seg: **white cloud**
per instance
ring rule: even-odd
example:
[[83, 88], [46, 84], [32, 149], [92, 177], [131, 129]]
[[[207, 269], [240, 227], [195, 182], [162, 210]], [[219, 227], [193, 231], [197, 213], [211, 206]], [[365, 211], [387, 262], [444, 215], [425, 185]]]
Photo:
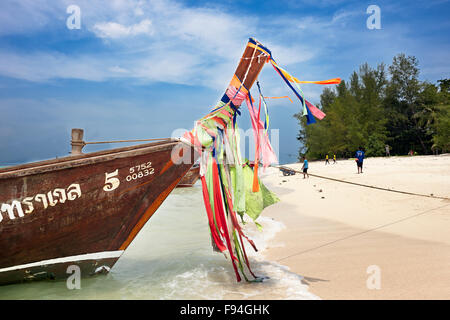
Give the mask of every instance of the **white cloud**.
[[[101, 81], [117, 78], [135, 79], [139, 81], [159, 82], [207, 86], [213, 88], [221, 88], [227, 84], [233, 73], [249, 36], [255, 36], [271, 49], [277, 62], [298, 77], [308, 76], [312, 72], [309, 62], [315, 59], [336, 59], [331, 55], [339, 43], [352, 43], [364, 37], [360, 34], [366, 31], [364, 26], [357, 30], [340, 29], [343, 22], [351, 22], [355, 15], [353, 11], [339, 10], [331, 17], [305, 16], [300, 17], [279, 15], [270, 17], [250, 15], [240, 18], [223, 8], [205, 7], [191, 8], [172, 0], [116, 0], [105, 2], [78, 0], [77, 5], [81, 7], [82, 39], [95, 37], [104, 40], [99, 46], [99, 51], [81, 52], [32, 51], [25, 53], [9, 49], [0, 49], [0, 58], [10, 63], [0, 65], [0, 75], [35, 81], [46, 81], [59, 78]], [[63, 0], [56, 5], [41, 1], [20, 0], [21, 7], [27, 7], [30, 21], [45, 21], [41, 29], [23, 28], [22, 32], [45, 31], [49, 26], [65, 28], [65, 8], [74, 1]], [[329, 70], [320, 70], [311, 80], [341, 76]], [[9, 20], [9, 30], [15, 29], [10, 24], [15, 24], [18, 30], [25, 19], [21, 16], [16, 22]], [[0, 20], [0, 29], [5, 24]]]
[[121, 73], [126, 74], [124, 73], [129, 73], [129, 70], [126, 69], [116, 65], [117, 66], [110, 67], [109, 70], [110, 71], [114, 73]]
[[98, 37], [103, 38], [109, 38], [116, 39], [131, 36], [135, 36], [143, 34], [148, 35], [152, 35], [154, 32], [151, 20], [145, 19], [138, 23], [130, 26], [125, 26], [121, 24], [114, 22], [96, 23], [93, 27], [93, 31]]
[[333, 16], [332, 21], [331, 19], [331, 24], [335, 24], [339, 23], [344, 24], [350, 19], [348, 18], [353, 18], [359, 16], [364, 16], [365, 12], [364, 12], [360, 10], [338, 10]]
[[55, 5], [49, 6], [41, 0], [22, 0], [18, 1], [1, 1], [0, 6], [0, 36], [7, 35], [12, 35], [36, 32], [50, 26], [58, 20], [58, 12], [65, 14], [67, 8], [61, 6], [61, 3], [56, 3]]
[[[140, 81], [161, 82], [195, 85], [202, 85], [212, 87], [220, 83], [223, 87], [228, 82], [234, 71], [247, 39], [244, 31], [250, 34], [256, 29], [257, 18], [251, 17], [237, 24], [235, 16], [210, 8], [201, 8], [191, 9], [177, 2], [169, 0], [153, 0], [149, 1], [131, 0], [116, 0], [101, 4], [92, 1], [80, 0], [76, 2], [81, 9], [82, 37], [88, 37], [91, 30], [90, 37], [94, 36], [107, 41], [101, 50], [83, 54], [67, 52], [61, 53], [54, 50], [22, 52], [10, 49], [0, 49], [0, 58], [10, 63], [0, 65], [0, 75], [39, 82], [62, 78], [96, 81], [103, 81], [113, 78], [134, 78]], [[28, 10], [33, 21], [46, 14], [47, 26], [40, 30], [47, 30], [50, 24], [56, 25], [61, 22], [60, 28], [65, 28], [65, 20], [58, 22], [51, 19], [60, 11], [59, 16], [65, 17], [65, 6], [70, 4], [70, 0], [63, 0], [58, 7], [51, 6], [52, 10], [42, 9], [50, 5], [37, 0], [36, 11]], [[22, 0], [22, 4], [26, 7], [29, 0]], [[34, 32], [38, 30], [30, 28], [27, 32]], [[15, 22], [20, 25], [20, 21]]]
[[9, 62], [0, 64], [0, 74], [14, 78], [24, 79], [29, 81], [40, 82], [61, 78], [68, 79], [66, 78], [94, 81], [102, 81], [106, 79], [107, 75], [101, 60], [94, 57], [86, 56], [70, 56], [56, 52], [45, 52], [21, 53], [2, 51], [0, 54], [0, 61]]

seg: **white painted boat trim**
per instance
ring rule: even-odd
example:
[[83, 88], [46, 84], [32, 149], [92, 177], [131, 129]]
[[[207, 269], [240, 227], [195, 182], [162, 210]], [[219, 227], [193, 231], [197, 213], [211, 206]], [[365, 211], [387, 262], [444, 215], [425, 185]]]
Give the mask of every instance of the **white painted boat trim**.
[[74, 262], [86, 260], [96, 260], [108, 258], [117, 258], [121, 256], [124, 250], [120, 250], [116, 251], [109, 251], [93, 253], [78, 255], [52, 259], [20, 265], [4, 268], [0, 269], [0, 272], [4, 272], [22, 269], [42, 266], [61, 263]]

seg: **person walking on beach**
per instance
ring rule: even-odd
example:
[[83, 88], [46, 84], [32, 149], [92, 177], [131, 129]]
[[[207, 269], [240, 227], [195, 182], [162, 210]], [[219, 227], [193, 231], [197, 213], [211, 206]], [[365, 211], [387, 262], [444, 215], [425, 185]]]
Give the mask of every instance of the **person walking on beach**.
[[386, 156], [389, 157], [390, 155], [390, 146], [386, 144], [385, 147]]
[[305, 156], [302, 157], [303, 163], [302, 169], [304, 177], [305, 180], [306, 176], [309, 178], [309, 175], [307, 171], [308, 171], [308, 161]]
[[329, 158], [327, 153], [326, 158], [325, 164], [329, 164]]
[[334, 153], [333, 158], [334, 164], [336, 164], [336, 156]]
[[359, 147], [358, 151], [357, 151], [355, 156], [356, 158], [358, 173], [363, 173], [362, 168], [363, 168], [364, 152], [362, 148], [363, 147]]

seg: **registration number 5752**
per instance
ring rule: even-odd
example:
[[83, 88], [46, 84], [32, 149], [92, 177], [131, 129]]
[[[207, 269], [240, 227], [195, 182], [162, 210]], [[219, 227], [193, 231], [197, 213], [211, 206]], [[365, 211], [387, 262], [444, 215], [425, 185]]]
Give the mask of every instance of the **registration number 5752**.
[[143, 163], [129, 168], [129, 175], [127, 175], [126, 180], [127, 182], [134, 180], [140, 179], [147, 176], [154, 174], [154, 167], [153, 169], [152, 164], [149, 160], [149, 162]]

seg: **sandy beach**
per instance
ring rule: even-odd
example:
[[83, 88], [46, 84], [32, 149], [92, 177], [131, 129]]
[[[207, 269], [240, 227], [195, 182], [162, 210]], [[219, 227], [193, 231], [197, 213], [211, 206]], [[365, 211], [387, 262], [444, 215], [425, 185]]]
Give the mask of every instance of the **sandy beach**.
[[[450, 200], [416, 196], [368, 188], [312, 177], [303, 180], [303, 175], [285, 176], [276, 168], [269, 168], [261, 176], [264, 183], [280, 197], [280, 202], [264, 210], [263, 215], [282, 222], [286, 227], [276, 235], [273, 246], [268, 248], [264, 254], [268, 259], [289, 267], [290, 271], [302, 275], [311, 292], [323, 299], [450, 299]], [[385, 188], [450, 198], [450, 155], [406, 157], [369, 158], [364, 161], [364, 174], [357, 174], [355, 160], [338, 160], [336, 164], [325, 165], [325, 161], [310, 162], [309, 173]], [[285, 165], [300, 170], [302, 164]]]

